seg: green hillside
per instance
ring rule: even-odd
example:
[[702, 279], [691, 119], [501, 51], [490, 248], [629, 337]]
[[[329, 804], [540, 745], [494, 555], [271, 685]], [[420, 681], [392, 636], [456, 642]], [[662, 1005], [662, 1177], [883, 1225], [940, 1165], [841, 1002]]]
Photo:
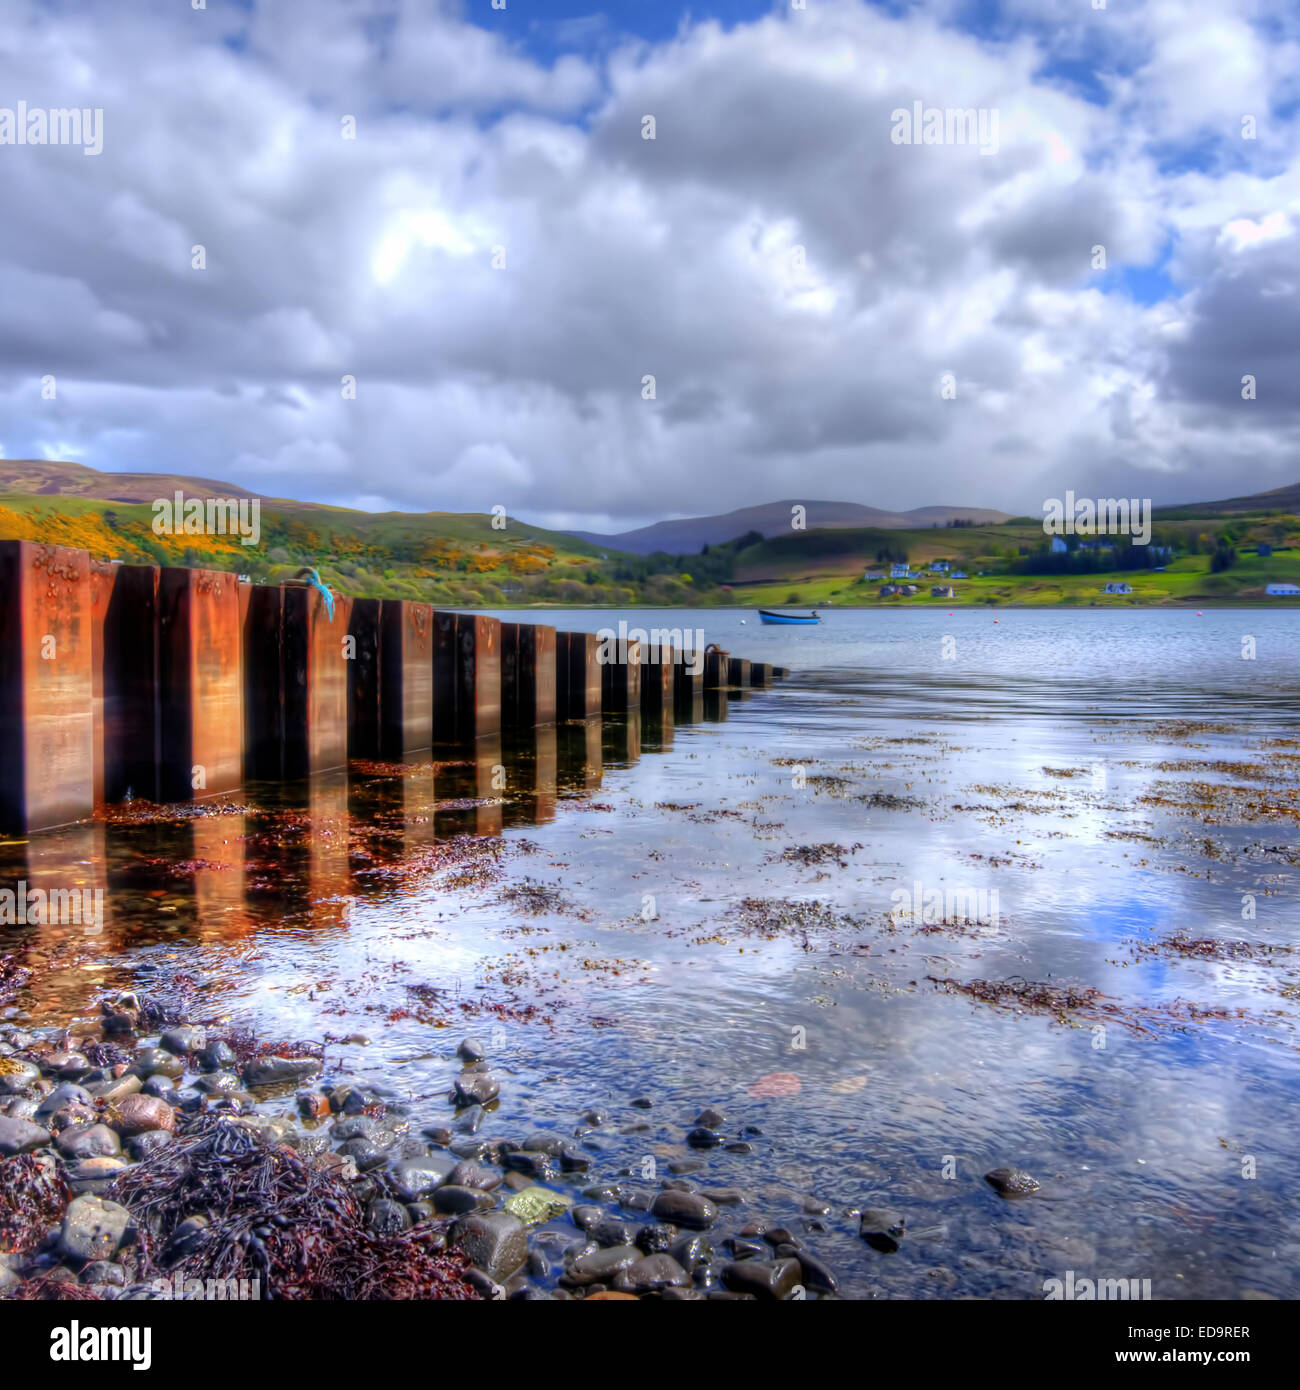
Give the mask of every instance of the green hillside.
[[[632, 555], [507, 518], [501, 530], [487, 514], [367, 512], [292, 500], [262, 500], [259, 544], [246, 546], [233, 534], [154, 534], [152, 498], [182, 492], [188, 497], [248, 497], [239, 487], [181, 475], [107, 474], [77, 464], [0, 460], [0, 539], [31, 539], [83, 548], [102, 559], [208, 567], [248, 574], [256, 581], [273, 582], [306, 564], [316, 567], [329, 587], [346, 594], [418, 599], [449, 607], [741, 606], [745, 607], [1026, 605], [1295, 604], [1300, 600], [1265, 596], [1267, 583], [1300, 581], [1300, 519], [1275, 504], [1284, 491], [1231, 501], [1223, 515], [1186, 515], [1196, 507], [1157, 511], [1151, 543], [1169, 548], [1167, 557], [1142, 548], [1119, 554], [1075, 550], [1064, 557], [1050, 555], [1040, 519], [1023, 517], [995, 524], [814, 529], [764, 539], [756, 532], [686, 555]], [[890, 561], [906, 561], [919, 572], [941, 558], [970, 577], [950, 580], [921, 573], [916, 596], [881, 597], [881, 583], [864, 580], [864, 569], [889, 571]], [[1104, 595], [1101, 587], [1112, 578], [1133, 585], [1130, 595]], [[930, 588], [951, 582], [956, 597], [931, 597]], [[1259, 545], [1275, 547], [1271, 556], [1256, 553]]]

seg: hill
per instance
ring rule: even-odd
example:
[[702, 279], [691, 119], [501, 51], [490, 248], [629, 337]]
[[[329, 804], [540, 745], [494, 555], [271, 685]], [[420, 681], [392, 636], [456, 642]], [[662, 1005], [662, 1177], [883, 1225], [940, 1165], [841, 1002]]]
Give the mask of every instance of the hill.
[[1185, 504], [1155, 509], [1155, 517], [1163, 519], [1205, 517], [1209, 518], [1239, 515], [1262, 515], [1271, 513], [1290, 514], [1300, 513], [1300, 482], [1272, 490], [1219, 501]]
[[658, 553], [697, 554], [704, 545], [719, 545], [755, 531], [766, 538], [790, 533], [794, 506], [804, 506], [808, 529], [878, 528], [903, 529], [945, 525], [956, 518], [990, 525], [1009, 520], [1009, 514], [985, 508], [949, 506], [928, 506], [900, 513], [856, 503], [791, 499], [738, 509], [727, 513], [669, 520], [619, 533], [606, 534], [576, 530], [568, 534], [595, 545], [640, 555]]

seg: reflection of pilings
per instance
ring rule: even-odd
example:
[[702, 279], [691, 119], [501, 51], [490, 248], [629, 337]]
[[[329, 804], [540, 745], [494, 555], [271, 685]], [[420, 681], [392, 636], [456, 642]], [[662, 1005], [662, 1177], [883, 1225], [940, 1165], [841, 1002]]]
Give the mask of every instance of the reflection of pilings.
[[603, 720], [602, 749], [605, 765], [628, 765], [637, 761], [642, 753], [642, 716], [639, 708], [630, 710], [616, 718]]
[[500, 835], [503, 825], [503, 801], [506, 791], [506, 776], [500, 736], [486, 736], [466, 745], [461, 759], [441, 765], [438, 789], [439, 797], [435, 817], [435, 832], [440, 840], [464, 834], [481, 835]]
[[226, 940], [247, 934], [253, 924], [246, 903], [245, 859], [244, 838], [247, 819], [242, 815], [196, 816], [190, 821], [195, 865], [193, 883], [197, 931], [204, 940]]
[[557, 718], [588, 720], [602, 713], [602, 679], [599, 661], [599, 639], [596, 634], [559, 632], [557, 636], [556, 660], [557, 664]]
[[86, 818], [93, 812], [95, 775], [93, 704], [91, 595], [87, 552], [17, 540], [0, 543], [0, 829], [21, 833]]
[[703, 695], [703, 718], [708, 722], [723, 722], [728, 718], [729, 707], [726, 689], [706, 689]]
[[579, 722], [569, 722], [558, 727], [558, 768], [560, 789], [565, 792], [585, 792], [600, 789], [603, 769], [602, 722], [600, 716]]
[[506, 786], [509, 796], [505, 809], [504, 824], [544, 824], [554, 819], [558, 786], [558, 732], [555, 724], [518, 730], [505, 749]]
[[680, 695], [675, 703], [674, 716], [676, 722], [683, 723], [699, 723], [705, 718], [705, 692], [701, 690], [693, 694]]
[[555, 627], [504, 622], [501, 626], [501, 686], [502, 722], [505, 727], [529, 728], [553, 723], [557, 715], [557, 636]]

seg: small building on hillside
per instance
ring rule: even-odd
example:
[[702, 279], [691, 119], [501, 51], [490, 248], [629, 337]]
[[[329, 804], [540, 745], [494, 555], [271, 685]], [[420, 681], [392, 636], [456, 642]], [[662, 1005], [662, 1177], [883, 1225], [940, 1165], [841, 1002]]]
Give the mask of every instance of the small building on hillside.
[[1300, 584], [1279, 582], [1267, 584], [1266, 593], [1271, 596], [1300, 596]]
[[1102, 592], [1109, 594], [1128, 594], [1132, 593], [1132, 585], [1123, 581], [1110, 581], [1103, 585]]
[[950, 563], [946, 560], [937, 560], [931, 563], [931, 570], [936, 573], [943, 574], [947, 574], [950, 568]]
[[1257, 556], [1266, 557], [1273, 555], [1273, 545], [1260, 542], [1256, 549]]
[[955, 570], [950, 573], [950, 578], [955, 579], [965, 579], [969, 577], [966, 572], [961, 570]]
[[874, 582], [882, 580], [885, 578], [883, 571], [871, 570], [866, 570], [863, 575], [863, 579], [868, 582]]
[[891, 565], [890, 578], [901, 578], [906, 577], [909, 573], [909, 564], [906, 562], [896, 562]]
[[900, 586], [892, 583], [884, 583], [879, 590], [880, 597], [890, 597], [898, 595], [900, 591]]
[[1068, 548], [1067, 544], [1061, 537], [1057, 536], [1052, 539], [1049, 549], [1053, 553], [1063, 553], [1067, 552]]
[[915, 596], [918, 592], [918, 586], [912, 584], [908, 584], [900, 587], [899, 591], [902, 596], [907, 597]]
[[941, 585], [937, 586], [932, 586], [930, 592], [932, 597], [953, 599], [955, 596], [955, 589], [950, 585]]

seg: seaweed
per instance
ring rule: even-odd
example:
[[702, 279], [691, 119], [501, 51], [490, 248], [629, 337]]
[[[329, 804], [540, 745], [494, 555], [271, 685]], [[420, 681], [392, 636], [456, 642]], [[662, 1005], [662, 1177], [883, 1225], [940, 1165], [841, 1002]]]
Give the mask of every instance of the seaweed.
[[57, 1167], [33, 1154], [23, 1154], [0, 1161], [0, 1254], [25, 1254], [43, 1241], [51, 1227], [58, 1223], [71, 1197], [70, 1189]]
[[[425, 1222], [400, 1233], [382, 1234], [367, 1228], [364, 1208], [342, 1177], [313, 1165], [291, 1148], [274, 1146], [250, 1126], [228, 1116], [198, 1117], [183, 1136], [117, 1180], [111, 1190], [140, 1223], [142, 1275], [257, 1282], [263, 1298], [285, 1301], [348, 1300], [476, 1299], [478, 1295], [465, 1279], [468, 1263], [462, 1251], [449, 1249], [445, 1223]], [[191, 1216], [203, 1216], [208, 1223], [200, 1237], [171, 1244], [178, 1225]]]

